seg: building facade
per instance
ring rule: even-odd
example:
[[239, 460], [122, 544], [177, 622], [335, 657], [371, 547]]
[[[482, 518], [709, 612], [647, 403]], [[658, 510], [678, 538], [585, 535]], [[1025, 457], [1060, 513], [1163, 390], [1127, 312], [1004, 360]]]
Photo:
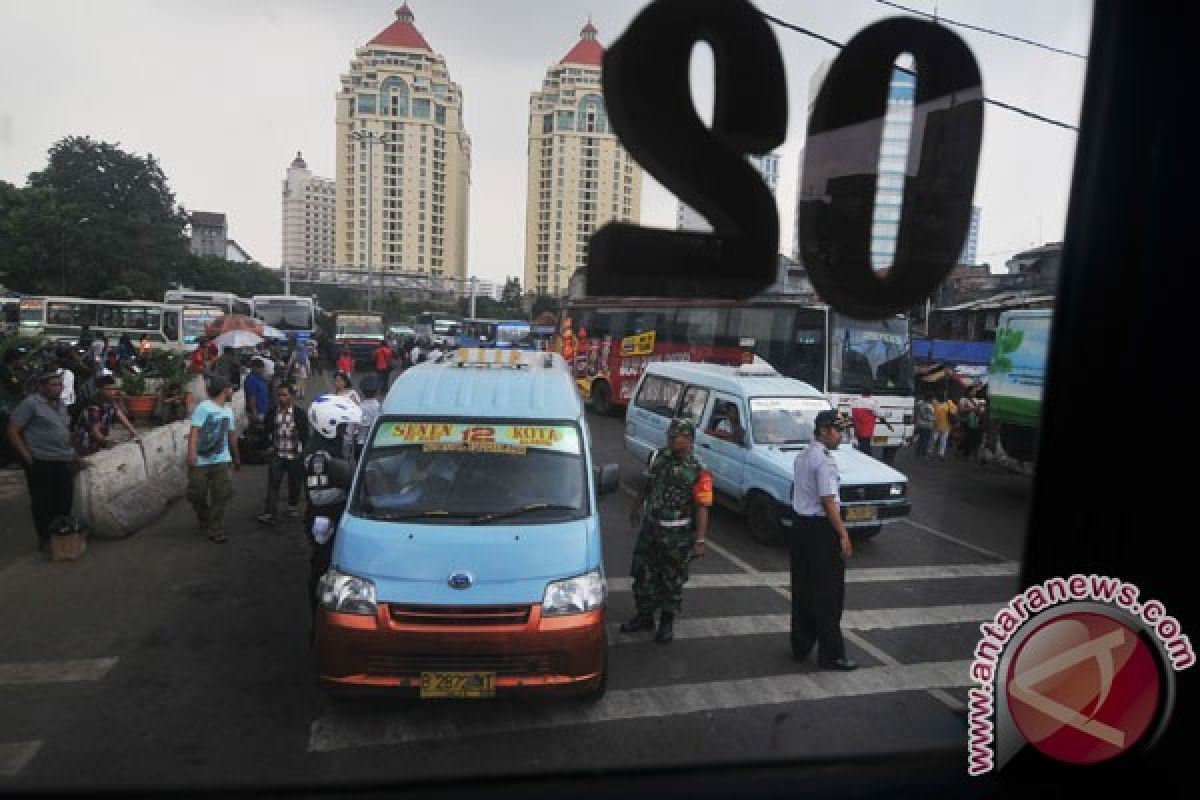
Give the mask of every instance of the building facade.
[[[765, 155], [750, 155], [746, 156], [747, 161], [759, 172], [771, 193], [775, 196], [778, 185], [780, 156], [772, 153]], [[678, 230], [684, 231], [711, 232], [712, 228], [703, 216], [686, 204], [681, 201], [678, 204], [676, 225]]]
[[523, 283], [527, 291], [560, 296], [567, 291], [570, 278], [577, 269], [586, 267], [588, 242], [593, 233], [611, 220], [639, 223], [642, 171], [620, 144], [607, 119], [601, 82], [603, 47], [597, 39], [597, 29], [590, 22], [582, 29], [580, 41], [556, 64], [548, 69], [540, 90], [531, 94], [529, 106], [526, 236]]
[[342, 76], [336, 103], [336, 170], [335, 261], [339, 267], [382, 273], [407, 273], [447, 279], [448, 288], [456, 288], [467, 276], [468, 205], [472, 143], [462, 124], [463, 99], [460, 87], [451, 80], [444, 57], [435, 53], [414, 25], [414, 14], [406, 3], [396, 13], [397, 20], [356, 51], [348, 73]]
[[972, 206], [969, 227], [962, 251], [958, 263], [965, 266], [973, 266], [977, 265], [978, 242], [981, 212], [981, 208], [977, 206]]
[[335, 267], [335, 207], [336, 185], [334, 180], [313, 176], [299, 151], [294, 159], [291, 163], [282, 184], [282, 266], [289, 269], [327, 270]]
[[190, 247], [192, 253], [199, 256], [210, 256], [225, 259], [227, 252], [228, 226], [225, 213], [198, 211], [191, 213], [189, 220], [191, 228]]

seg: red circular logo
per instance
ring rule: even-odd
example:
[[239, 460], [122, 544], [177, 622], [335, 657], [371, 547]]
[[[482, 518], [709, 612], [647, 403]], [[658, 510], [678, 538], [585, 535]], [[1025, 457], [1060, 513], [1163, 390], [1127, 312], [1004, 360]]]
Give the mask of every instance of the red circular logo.
[[1090, 764], [1114, 758], [1134, 746], [1154, 720], [1160, 703], [1160, 681], [1158, 660], [1138, 634], [1118, 620], [1098, 613], [1081, 612], [1064, 614], [1042, 624], [1021, 644], [1010, 665], [1006, 687], [1011, 717], [1026, 740], [1048, 756], [1067, 763]]

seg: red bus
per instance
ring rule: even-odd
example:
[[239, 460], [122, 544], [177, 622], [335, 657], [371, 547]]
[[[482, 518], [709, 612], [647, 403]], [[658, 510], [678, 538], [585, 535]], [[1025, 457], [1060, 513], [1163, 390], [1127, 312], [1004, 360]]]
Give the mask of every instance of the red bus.
[[647, 362], [679, 360], [740, 365], [759, 355], [780, 374], [801, 380], [827, 394], [834, 404], [848, 413], [850, 403], [868, 389], [890, 427], [876, 426], [876, 444], [884, 448], [886, 458], [913, 437], [914, 373], [908, 319], [902, 316], [878, 321], [855, 320], [833, 312], [826, 305], [781, 299], [728, 300], [648, 298], [584, 298], [569, 300], [563, 311], [556, 347], [572, 365], [581, 394], [596, 412], [605, 413], [614, 408], [625, 408]]

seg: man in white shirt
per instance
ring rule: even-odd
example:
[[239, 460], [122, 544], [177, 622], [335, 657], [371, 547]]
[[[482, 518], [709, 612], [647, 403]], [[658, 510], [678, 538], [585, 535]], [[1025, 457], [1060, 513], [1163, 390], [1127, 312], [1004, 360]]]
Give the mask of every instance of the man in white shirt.
[[814, 420], [814, 440], [797, 457], [794, 463], [793, 509], [795, 516], [789, 535], [792, 610], [791, 617], [791, 644], [794, 659], [804, 661], [816, 645], [818, 665], [824, 669], [847, 671], [857, 668], [857, 664], [846, 656], [840, 624], [844, 603], [845, 558], [852, 556], [851, 541], [841, 517], [838, 469], [832, 453], [841, 443], [843, 422], [835, 410], [818, 412]]

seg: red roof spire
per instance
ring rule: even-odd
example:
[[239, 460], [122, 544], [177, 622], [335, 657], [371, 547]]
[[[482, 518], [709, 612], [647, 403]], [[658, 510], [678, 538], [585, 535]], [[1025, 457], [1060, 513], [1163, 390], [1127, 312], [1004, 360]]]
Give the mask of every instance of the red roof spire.
[[559, 64], [576, 64], [599, 67], [601, 66], [604, 53], [604, 47], [596, 38], [598, 31], [589, 19], [581, 32], [581, 39], [563, 58]]
[[433, 52], [430, 46], [414, 25], [415, 16], [406, 1], [396, 12], [397, 21], [381, 32], [371, 40], [368, 44], [423, 50]]

